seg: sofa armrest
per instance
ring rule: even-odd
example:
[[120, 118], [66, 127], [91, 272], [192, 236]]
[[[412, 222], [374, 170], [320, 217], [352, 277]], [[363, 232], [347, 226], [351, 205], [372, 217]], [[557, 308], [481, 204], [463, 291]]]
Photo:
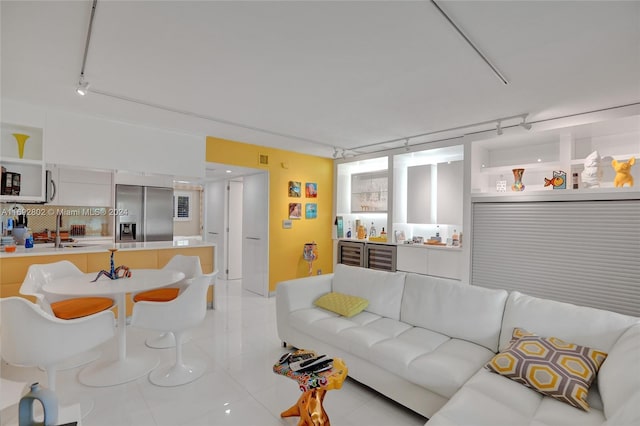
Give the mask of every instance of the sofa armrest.
[[279, 282], [276, 288], [276, 309], [278, 333], [281, 339], [285, 341], [288, 334], [287, 331], [289, 327], [289, 314], [294, 311], [314, 307], [313, 303], [318, 297], [331, 291], [333, 274], [320, 275]]

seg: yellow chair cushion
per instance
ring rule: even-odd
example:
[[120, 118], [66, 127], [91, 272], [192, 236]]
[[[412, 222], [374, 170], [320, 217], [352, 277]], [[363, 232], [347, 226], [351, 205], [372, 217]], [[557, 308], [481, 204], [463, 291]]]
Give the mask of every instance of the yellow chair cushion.
[[51, 308], [55, 316], [61, 319], [73, 319], [80, 318], [94, 314], [103, 311], [112, 307], [114, 303], [112, 299], [104, 297], [84, 297], [82, 298], [76, 298], [68, 299], [52, 303]]
[[368, 305], [368, 300], [359, 297], [336, 292], [330, 292], [318, 298], [314, 303], [315, 305], [327, 310], [337, 313], [346, 317], [351, 317], [363, 311]]
[[163, 288], [155, 289], [139, 293], [134, 296], [134, 302], [146, 301], [159, 302], [165, 302], [170, 301], [174, 299], [178, 296], [180, 289], [178, 288], [170, 288]]

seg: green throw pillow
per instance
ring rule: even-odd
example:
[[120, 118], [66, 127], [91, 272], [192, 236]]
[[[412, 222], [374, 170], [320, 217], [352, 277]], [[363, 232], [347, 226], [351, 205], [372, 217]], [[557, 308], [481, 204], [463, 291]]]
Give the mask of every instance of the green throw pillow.
[[336, 292], [330, 292], [318, 298], [314, 303], [315, 305], [327, 310], [337, 313], [346, 317], [351, 317], [363, 311], [368, 305], [368, 300], [359, 297]]
[[484, 366], [488, 369], [535, 390], [544, 395], [550, 396], [585, 411], [589, 411], [589, 406], [586, 400], [589, 388], [596, 376], [598, 369], [608, 355], [604, 352], [575, 344], [565, 342], [555, 337], [540, 337], [519, 328], [515, 328], [509, 346], [503, 351], [499, 353]]

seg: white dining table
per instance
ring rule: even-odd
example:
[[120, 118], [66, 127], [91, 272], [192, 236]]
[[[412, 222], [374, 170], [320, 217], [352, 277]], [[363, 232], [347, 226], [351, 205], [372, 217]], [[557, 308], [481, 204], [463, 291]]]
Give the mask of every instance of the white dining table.
[[98, 387], [111, 386], [129, 382], [145, 375], [158, 365], [160, 358], [144, 354], [127, 354], [126, 335], [126, 294], [169, 286], [180, 281], [186, 277], [184, 273], [169, 269], [131, 269], [131, 277], [112, 280], [104, 276], [92, 283], [98, 273], [86, 273], [81, 275], [56, 279], [44, 285], [43, 290], [48, 293], [73, 297], [80, 297], [101, 296], [114, 297], [118, 309], [117, 322], [118, 355], [116, 359], [104, 358], [92, 363], [81, 370], [78, 376], [79, 381], [84, 385]]

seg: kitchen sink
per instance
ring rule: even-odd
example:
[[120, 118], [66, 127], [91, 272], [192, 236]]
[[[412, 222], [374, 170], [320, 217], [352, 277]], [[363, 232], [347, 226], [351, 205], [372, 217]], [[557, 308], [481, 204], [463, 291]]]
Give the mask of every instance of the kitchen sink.
[[91, 247], [101, 245], [99, 244], [91, 244], [73, 243], [63, 243], [62, 246], [62, 248], [74, 248]]

